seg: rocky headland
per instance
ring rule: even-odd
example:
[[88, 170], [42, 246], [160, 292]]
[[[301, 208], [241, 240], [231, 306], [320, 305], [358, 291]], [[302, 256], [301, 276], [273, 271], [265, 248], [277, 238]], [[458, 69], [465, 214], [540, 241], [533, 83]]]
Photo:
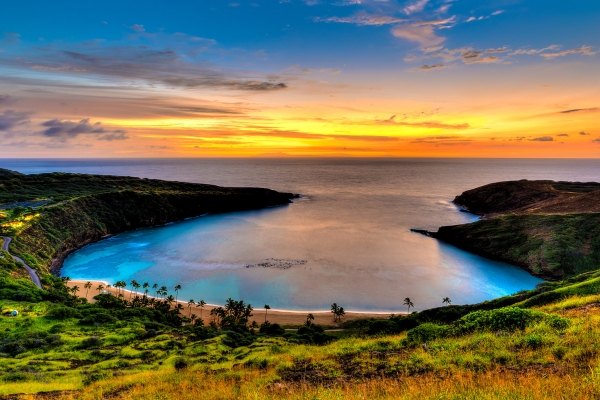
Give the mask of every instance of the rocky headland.
[[479, 255], [520, 266], [534, 275], [549, 280], [556, 280], [597, 269], [600, 264], [600, 182], [566, 182], [521, 180], [494, 183], [466, 191], [454, 199], [454, 203], [469, 212], [481, 216], [479, 221], [468, 224], [440, 227], [437, 232], [414, 230]]
[[4, 236], [12, 237], [11, 251], [42, 273], [57, 272], [68, 254], [94, 241], [128, 230], [159, 225], [209, 213], [217, 213], [257, 209], [288, 204], [297, 195], [259, 188], [230, 188], [211, 185], [176, 182], [131, 177], [57, 173], [25, 175], [6, 170], [0, 170], [0, 203], [15, 217], [14, 210], [19, 207], [19, 215], [0, 227]]

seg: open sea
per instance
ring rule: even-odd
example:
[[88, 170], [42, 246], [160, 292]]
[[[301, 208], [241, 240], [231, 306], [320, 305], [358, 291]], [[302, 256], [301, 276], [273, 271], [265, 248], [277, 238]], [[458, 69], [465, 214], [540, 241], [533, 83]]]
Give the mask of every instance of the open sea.
[[430, 159], [290, 159], [113, 159], [73, 160], [1, 159], [0, 166], [27, 174], [53, 171], [132, 176], [231, 186], [263, 187], [304, 195], [290, 205], [256, 211], [203, 216], [164, 226], [127, 232], [87, 246], [67, 257], [61, 275], [76, 279], [102, 280], [112, 283], [118, 280], [146, 282], [172, 287], [182, 284], [179, 299], [221, 304], [229, 297], [246, 301], [259, 308], [266, 303], [274, 309], [305, 310], [328, 309], [335, 301], [347, 310], [382, 311], [404, 311], [403, 298], [410, 297], [418, 310], [442, 305], [442, 297], [451, 297], [453, 304], [474, 303], [532, 288], [541, 281], [519, 268], [477, 256], [421, 235], [410, 232], [410, 228], [435, 230], [440, 226], [476, 221], [476, 216], [460, 212], [450, 201], [465, 190], [498, 181], [522, 179], [543, 179], [581, 181], [600, 181], [600, 160]]

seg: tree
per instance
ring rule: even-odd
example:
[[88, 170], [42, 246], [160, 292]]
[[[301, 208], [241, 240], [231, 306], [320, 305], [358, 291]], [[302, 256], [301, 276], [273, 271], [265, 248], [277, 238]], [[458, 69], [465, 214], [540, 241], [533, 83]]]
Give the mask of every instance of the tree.
[[86, 289], [86, 297], [87, 299], [89, 289], [92, 287], [92, 283], [89, 281], [84, 284], [84, 288]]
[[337, 313], [338, 321], [341, 321], [341, 316], [342, 318], [345, 314], [345, 311], [343, 307], [339, 307]]
[[79, 290], [79, 287], [76, 285], [74, 286], [70, 289], [73, 295], [73, 296], [77, 296], [76, 295]]
[[442, 304], [446, 304], [450, 305], [451, 303], [451, 299], [448, 297], [444, 297], [442, 302], [444, 303]]
[[181, 285], [179, 284], [177, 285], [176, 285], [174, 289], [175, 289], [176, 294], [175, 299], [175, 301], [177, 301], [178, 291], [182, 289]]
[[161, 294], [163, 298], [167, 295], [168, 291], [167, 292], [167, 288], [166, 286], [162, 286], [160, 289]]
[[267, 304], [264, 305], [265, 311], [265, 323], [267, 320], [267, 315], [268, 311], [270, 308], [271, 307]]
[[404, 303], [403, 304], [408, 307], [408, 311], [410, 314], [410, 308], [413, 307], [414, 307], [414, 305], [411, 300], [411, 299], [407, 297], [407, 298], [404, 299]]
[[334, 323], [337, 319], [338, 311], [339, 311], [339, 307], [336, 302], [331, 305], [331, 312], [333, 313], [334, 317]]
[[97, 288], [95, 289], [99, 291], [99, 294], [101, 294], [101, 292], [104, 288], [105, 287], [101, 284], [99, 284]]
[[189, 313], [191, 316], [191, 308], [195, 303], [193, 299], [192, 299], [190, 300], [189, 300], [188, 304], [187, 302], [189, 309]]
[[155, 296], [153, 297], [157, 297], [157, 295], [158, 283], [157, 285], [156, 283], [152, 285], [152, 288], [155, 292]]
[[207, 303], [203, 300], [200, 300], [197, 304], [197, 306], [201, 308], [201, 314], [200, 318], [203, 318], [203, 308], [206, 304]]
[[313, 314], [312, 313], [308, 313], [310, 314], [307, 314], [307, 317], [305, 325], [307, 326], [311, 326], [312, 325], [315, 318]]
[[[137, 290], [140, 286], [140, 285], [136, 280], [132, 280], [131, 283], [130, 283], [135, 292], [136, 298], [137, 296]], [[130, 292], [130, 299], [131, 301], [131, 297], [133, 293], [134, 292]]]

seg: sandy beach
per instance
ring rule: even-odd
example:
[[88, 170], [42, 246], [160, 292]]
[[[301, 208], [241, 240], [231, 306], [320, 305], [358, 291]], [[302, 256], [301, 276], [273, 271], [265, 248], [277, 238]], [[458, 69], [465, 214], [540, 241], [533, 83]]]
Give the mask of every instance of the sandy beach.
[[[277, 323], [281, 325], [300, 325], [305, 322], [308, 311], [293, 311], [272, 309], [268, 311], [267, 320], [272, 323]], [[94, 302], [93, 297], [99, 293], [96, 288], [100, 285], [106, 286], [106, 282], [96, 281], [88, 281], [93, 283], [86, 296], [86, 290], [84, 286], [87, 281], [83, 280], [70, 280], [67, 284], [68, 287], [78, 286], [79, 290], [77, 296], [86, 298], [90, 302]], [[391, 315], [390, 313], [364, 312], [357, 312], [347, 311], [341, 322], [344, 322], [357, 319], [374, 318], [386, 319]], [[311, 312], [315, 318], [313, 322], [320, 325], [331, 326], [335, 326], [339, 324], [333, 320], [333, 314], [327, 310]], [[265, 309], [256, 307], [250, 320], [250, 324], [254, 321], [261, 325], [265, 320]], [[224, 305], [206, 304], [203, 309], [202, 314], [203, 319], [206, 325], [211, 322], [210, 309]], [[189, 309], [187, 305], [187, 301], [179, 301], [184, 307], [182, 314], [186, 317], [189, 313]], [[192, 313], [200, 317], [201, 311], [200, 307], [192, 306]], [[131, 291], [124, 288], [125, 298], [128, 299]], [[111, 287], [110, 292], [115, 293], [117, 289]], [[394, 314], [407, 314], [404, 312], [397, 312]], [[142, 292], [143, 291], [138, 291], [138, 295]]]

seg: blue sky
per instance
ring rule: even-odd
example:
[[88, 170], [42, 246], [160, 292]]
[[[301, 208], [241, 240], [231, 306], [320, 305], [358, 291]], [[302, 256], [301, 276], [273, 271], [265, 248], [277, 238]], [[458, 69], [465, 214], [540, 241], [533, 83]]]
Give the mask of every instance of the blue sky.
[[[115, 131], [128, 131], [127, 139], [133, 138], [153, 124], [139, 122], [141, 117], [163, 121], [185, 110], [186, 121], [168, 123], [174, 130], [206, 125], [207, 113], [215, 117], [211, 129], [234, 129], [244, 125], [242, 119], [223, 125], [224, 114], [265, 119], [270, 130], [302, 130], [302, 136], [331, 129], [345, 117], [336, 111], [318, 118], [331, 118], [331, 125], [319, 127], [288, 123], [299, 115], [284, 116], [278, 105], [315, 110], [346, 108], [352, 114], [350, 103], [361, 105], [354, 107], [375, 122], [403, 111], [442, 109], [447, 120], [473, 114], [478, 104], [461, 107], [467, 98], [497, 91], [499, 101], [487, 98], [489, 115], [476, 115], [489, 121], [520, 100], [502, 91], [511, 86], [520, 89], [528, 81], [534, 86], [521, 98], [540, 98], [536, 91], [541, 87], [561, 87], [552, 103], [558, 107], [595, 109], [596, 83], [599, 46], [600, 1], [458, 0], [384, 0], [194, 1], [40, 1], [4, 2], [0, 19], [0, 97], [0, 140], [22, 144], [24, 154], [37, 154], [36, 146], [46, 154], [68, 155], [75, 139], [117, 136], [95, 135], [48, 136], [40, 125], [54, 120], [76, 124], [86, 118], [111, 122]], [[123, 106], [111, 111], [110, 103], [100, 104], [99, 97], [126, 102], [129, 98], [131, 121], [124, 121]], [[339, 134], [367, 136], [372, 132], [340, 127]], [[148, 105], [148, 99], [158, 96], [167, 104], [159, 110]], [[260, 150], [290, 152], [289, 146], [274, 146]], [[117, 154], [105, 142], [102, 154]], [[44, 136], [53, 143], [32, 140], [33, 136]], [[193, 114], [204, 122], [194, 125], [189, 119]], [[87, 147], [99, 148], [100, 143], [91, 141]], [[411, 136], [404, 130], [395, 136]], [[444, 131], [428, 133], [441, 137]], [[508, 134], [503, 127], [497, 135]], [[35, 91], [48, 95], [32, 96]]]

